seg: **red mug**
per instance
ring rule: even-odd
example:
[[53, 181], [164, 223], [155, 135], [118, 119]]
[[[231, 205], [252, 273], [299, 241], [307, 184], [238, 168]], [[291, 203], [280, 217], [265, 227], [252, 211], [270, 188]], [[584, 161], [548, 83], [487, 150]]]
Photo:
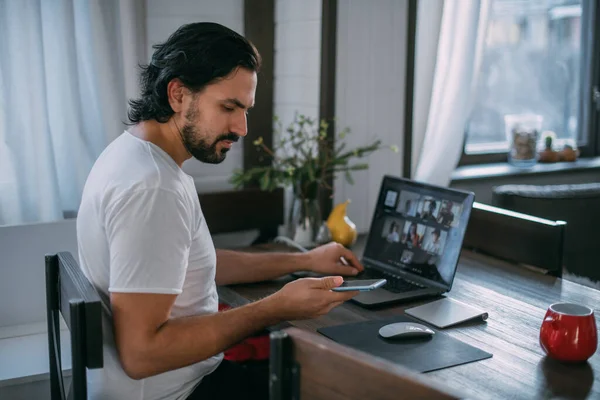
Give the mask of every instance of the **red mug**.
[[592, 309], [578, 304], [568, 303], [556, 303], [549, 306], [540, 330], [540, 344], [543, 350], [551, 357], [560, 361], [569, 362], [581, 362], [585, 361], [593, 355], [597, 348], [597, 331], [594, 313]]

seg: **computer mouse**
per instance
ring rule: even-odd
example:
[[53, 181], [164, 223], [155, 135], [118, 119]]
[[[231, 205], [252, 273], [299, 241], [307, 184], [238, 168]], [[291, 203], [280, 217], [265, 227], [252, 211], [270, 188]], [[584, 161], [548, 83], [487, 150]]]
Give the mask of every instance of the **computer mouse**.
[[379, 335], [387, 339], [405, 339], [414, 338], [429, 337], [435, 334], [433, 330], [422, 324], [411, 322], [400, 322], [386, 325], [380, 328]]

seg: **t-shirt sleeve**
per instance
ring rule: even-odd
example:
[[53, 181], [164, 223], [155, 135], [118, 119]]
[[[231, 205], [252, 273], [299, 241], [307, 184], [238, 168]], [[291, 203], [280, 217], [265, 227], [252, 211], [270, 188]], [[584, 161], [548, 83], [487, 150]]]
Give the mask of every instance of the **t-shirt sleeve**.
[[181, 294], [187, 267], [192, 234], [192, 220], [191, 213], [180, 195], [175, 192], [163, 189], [143, 189], [126, 194], [107, 207], [105, 215], [105, 225], [110, 257], [110, 292], [176, 294]]

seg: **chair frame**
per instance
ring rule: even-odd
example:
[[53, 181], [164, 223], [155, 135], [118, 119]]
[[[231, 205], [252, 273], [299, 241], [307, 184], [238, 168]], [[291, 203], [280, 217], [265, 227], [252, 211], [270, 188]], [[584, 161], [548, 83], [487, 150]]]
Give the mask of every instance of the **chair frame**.
[[[94, 369], [103, 367], [102, 325], [102, 302], [95, 289], [82, 272], [72, 255], [68, 252], [60, 252], [53, 255], [46, 255], [45, 259], [46, 271], [46, 288], [50, 384], [50, 390], [51, 400], [64, 400], [68, 399], [81, 400], [87, 400], [87, 368]], [[70, 331], [72, 367], [72, 382], [68, 397], [64, 388], [61, 354], [60, 331], [60, 319], [58, 315], [62, 315]]]
[[474, 202], [471, 214], [463, 243], [463, 247], [481, 252], [488, 255], [504, 259], [508, 261], [532, 266], [545, 270], [547, 274], [558, 277], [562, 276], [564, 260], [564, 246], [566, 222], [549, 220], [480, 203]]

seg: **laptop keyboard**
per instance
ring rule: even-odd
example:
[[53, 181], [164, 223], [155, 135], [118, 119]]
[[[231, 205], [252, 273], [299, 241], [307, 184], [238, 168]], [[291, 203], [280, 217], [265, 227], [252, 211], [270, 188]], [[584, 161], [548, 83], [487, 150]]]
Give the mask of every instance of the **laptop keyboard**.
[[394, 293], [403, 293], [423, 289], [427, 288], [426, 287], [416, 282], [411, 281], [399, 276], [384, 272], [371, 269], [367, 269], [362, 273], [357, 276], [358, 279], [386, 279], [387, 282], [382, 288]]

